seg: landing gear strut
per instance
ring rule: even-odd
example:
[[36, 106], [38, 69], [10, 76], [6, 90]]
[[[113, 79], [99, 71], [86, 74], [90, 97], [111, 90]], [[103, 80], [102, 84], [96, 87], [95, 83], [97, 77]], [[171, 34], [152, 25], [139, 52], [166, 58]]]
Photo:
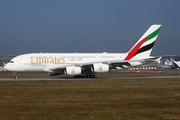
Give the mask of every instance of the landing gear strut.
[[14, 75], [14, 79], [18, 79], [18, 75], [14, 72], [12, 74]]

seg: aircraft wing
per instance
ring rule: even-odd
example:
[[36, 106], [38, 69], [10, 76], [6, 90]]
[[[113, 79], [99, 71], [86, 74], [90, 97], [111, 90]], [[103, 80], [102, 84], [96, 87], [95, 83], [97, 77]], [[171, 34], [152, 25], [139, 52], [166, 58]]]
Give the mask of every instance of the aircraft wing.
[[111, 66], [112, 68], [121, 69], [119, 70], [129, 68], [135, 66], [141, 65], [145, 64], [150, 63], [156, 60], [158, 58], [153, 57], [155, 58], [151, 58], [136, 60], [115, 60], [111, 61], [103, 62], [105, 64], [109, 64], [109, 66]]
[[119, 71], [121, 69], [129, 68], [133, 66], [138, 66], [139, 63], [139, 65], [146, 64], [152, 62], [156, 59], [160, 57], [153, 57], [151, 58], [144, 59], [138, 60], [115, 60], [105, 61], [89, 62], [81, 63], [71, 64], [55, 65], [45, 68], [43, 71], [48, 72], [64, 72], [64, 69], [67, 67], [73, 66], [80, 67], [85, 70], [89, 69], [88, 70], [88, 71], [90, 70], [94, 63], [95, 64], [105, 64], [110, 65], [108, 66], [112, 69], [118, 69], [119, 67]]

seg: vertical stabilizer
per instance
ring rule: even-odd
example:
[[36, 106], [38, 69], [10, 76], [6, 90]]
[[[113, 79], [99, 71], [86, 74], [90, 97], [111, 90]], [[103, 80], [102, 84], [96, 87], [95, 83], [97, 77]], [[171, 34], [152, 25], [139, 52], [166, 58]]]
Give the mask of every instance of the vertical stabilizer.
[[169, 60], [172, 64], [174, 68], [180, 68], [180, 67], [177, 62], [176, 62], [170, 57], [168, 57]]
[[141, 59], [149, 57], [152, 50], [157, 37], [161, 27], [161, 25], [157, 25], [159, 24], [155, 25], [150, 26], [150, 27], [138, 41], [129, 51], [127, 54], [127, 55], [124, 60], [137, 59]]

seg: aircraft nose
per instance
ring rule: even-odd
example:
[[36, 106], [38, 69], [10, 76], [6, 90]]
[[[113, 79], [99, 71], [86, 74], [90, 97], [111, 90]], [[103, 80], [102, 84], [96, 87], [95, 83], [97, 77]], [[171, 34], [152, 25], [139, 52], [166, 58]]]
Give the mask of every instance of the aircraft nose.
[[6, 71], [11, 71], [12, 66], [8, 65], [10, 64], [8, 62], [4, 67]]
[[8, 70], [7, 64], [4, 66], [5, 70]]

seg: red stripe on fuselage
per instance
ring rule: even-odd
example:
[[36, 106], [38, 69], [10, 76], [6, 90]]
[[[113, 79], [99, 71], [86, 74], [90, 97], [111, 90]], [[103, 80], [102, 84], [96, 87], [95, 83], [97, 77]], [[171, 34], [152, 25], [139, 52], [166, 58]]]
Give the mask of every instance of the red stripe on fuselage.
[[146, 37], [137, 44], [128, 54], [124, 60], [130, 60], [133, 56], [134, 58], [134, 56], [141, 46], [145, 41], [146, 40], [148, 36]]

